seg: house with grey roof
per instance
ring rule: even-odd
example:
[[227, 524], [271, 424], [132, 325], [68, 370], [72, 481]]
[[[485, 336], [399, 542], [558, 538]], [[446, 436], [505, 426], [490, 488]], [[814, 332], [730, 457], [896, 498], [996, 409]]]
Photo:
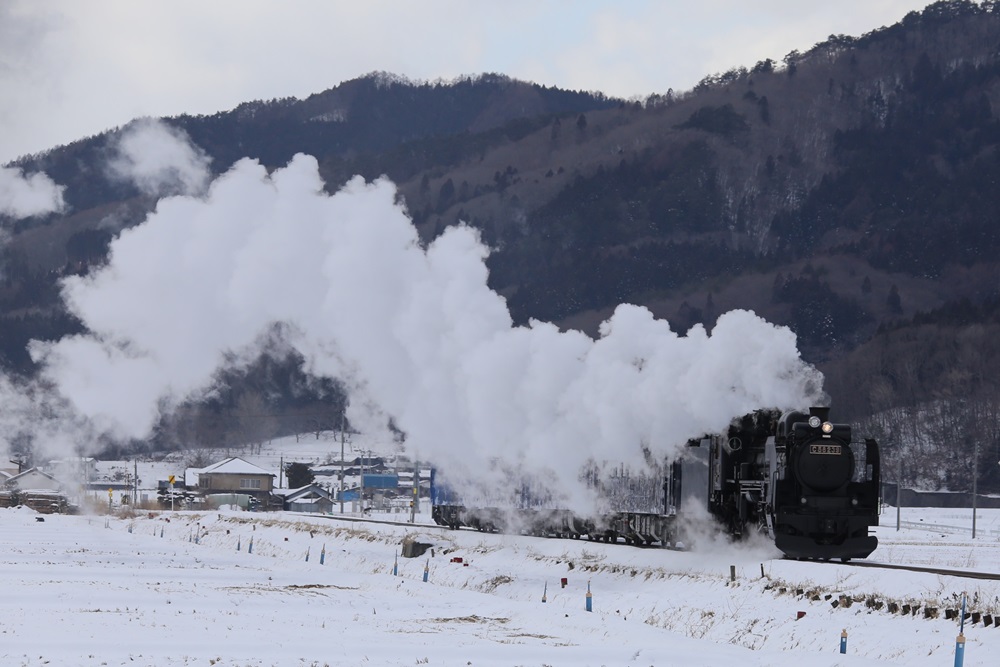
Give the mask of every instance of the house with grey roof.
[[334, 502], [332, 494], [321, 485], [313, 483], [296, 489], [277, 489], [274, 494], [283, 498], [283, 506], [286, 511], [318, 513], [331, 513]]
[[[231, 457], [197, 471], [197, 491], [206, 496], [217, 494], [242, 494], [257, 498], [262, 508], [270, 508], [275, 475], [239, 457]], [[184, 475], [186, 481], [192, 481], [194, 471], [190, 471]]]

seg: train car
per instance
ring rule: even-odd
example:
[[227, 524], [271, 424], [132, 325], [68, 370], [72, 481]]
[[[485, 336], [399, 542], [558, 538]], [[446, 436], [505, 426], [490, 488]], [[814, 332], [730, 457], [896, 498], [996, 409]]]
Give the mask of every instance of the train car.
[[455, 529], [464, 527], [487, 532], [506, 532], [548, 537], [584, 538], [611, 543], [622, 541], [628, 544], [674, 546], [679, 538], [677, 521], [681, 500], [681, 464], [677, 463], [640, 473], [631, 472], [621, 467], [605, 475], [598, 474], [596, 470], [587, 471], [582, 477], [596, 500], [597, 512], [590, 515], [584, 515], [553, 497], [546, 485], [524, 479], [509, 485], [499, 495], [495, 492], [475, 498], [460, 497], [441, 477], [436, 468], [431, 475], [432, 518], [437, 524]]
[[850, 424], [839, 424], [829, 421], [829, 408], [813, 407], [808, 412], [794, 411], [783, 414], [773, 410], [760, 410], [736, 420], [724, 434], [701, 439], [691, 445], [708, 449], [709, 487], [708, 509], [733, 536], [739, 537], [753, 531], [767, 534], [787, 557], [807, 559], [840, 559], [865, 558], [877, 548], [877, 538], [869, 533], [869, 528], [878, 524], [878, 504], [880, 465], [878, 445], [873, 439], [855, 442]]

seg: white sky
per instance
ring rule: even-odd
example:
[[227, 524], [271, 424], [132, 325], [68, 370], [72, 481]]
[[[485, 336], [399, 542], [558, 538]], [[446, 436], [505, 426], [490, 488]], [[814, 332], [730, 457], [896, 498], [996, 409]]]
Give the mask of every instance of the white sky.
[[926, 0], [753, 0], [631, 0], [505, 0], [501, 2], [458, 0], [299, 0], [291, 3], [260, 0], [87, 0], [1, 0], [0, 17], [0, 164], [121, 125], [136, 117], [213, 113], [249, 100], [307, 96], [378, 69], [425, 81], [491, 71], [541, 84], [627, 97], [690, 88], [706, 75], [771, 57], [777, 61], [793, 49], [804, 50], [834, 34], [858, 35], [898, 21], [908, 12], [930, 3]]

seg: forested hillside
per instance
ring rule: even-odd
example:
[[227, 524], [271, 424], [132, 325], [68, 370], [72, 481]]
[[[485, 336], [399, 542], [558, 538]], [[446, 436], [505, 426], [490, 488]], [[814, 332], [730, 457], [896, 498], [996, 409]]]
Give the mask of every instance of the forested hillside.
[[[802, 354], [827, 374], [827, 389], [840, 416], [868, 426], [884, 443], [888, 462], [903, 454], [923, 484], [966, 490], [974, 451], [979, 457], [980, 488], [1000, 489], [1000, 188], [1000, 6], [951, 0], [908, 15], [901, 23], [860, 36], [834, 36], [806, 51], [710, 74], [692, 91], [658, 91], [640, 100], [611, 100], [600, 94], [557, 90], [492, 74], [452, 82], [418, 83], [383, 74], [369, 75], [304, 99], [249, 102], [227, 113], [168, 118], [209, 155], [216, 174], [246, 155], [274, 169], [299, 151], [316, 155], [329, 190], [356, 174], [392, 177], [425, 240], [460, 222], [475, 225], [492, 248], [490, 284], [505, 297], [517, 322], [538, 318], [593, 333], [618, 302], [644, 304], [682, 333], [733, 308], [747, 308], [798, 333]], [[16, 166], [46, 173], [67, 187], [68, 213], [8, 222], [0, 294], [0, 361], [8, 372], [33, 373], [24, 345], [31, 338], [54, 339], [79, 328], [61, 306], [55, 281], [101, 264], [116, 233], [141, 221], [156, 202], [131, 186], [109, 179], [102, 167], [111, 132], [24, 159]], [[241, 380], [259, 396], [283, 395], [268, 389], [278, 376], [296, 371], [261, 367]], [[308, 396], [275, 407], [296, 416], [272, 428], [288, 430], [307, 418]], [[247, 391], [236, 389], [213, 407], [215, 414], [232, 409]]]

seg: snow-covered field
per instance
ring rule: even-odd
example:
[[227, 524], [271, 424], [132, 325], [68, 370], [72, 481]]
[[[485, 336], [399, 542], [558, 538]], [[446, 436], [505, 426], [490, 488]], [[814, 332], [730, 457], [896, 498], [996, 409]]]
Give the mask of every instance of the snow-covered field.
[[[952, 665], [958, 624], [944, 615], [967, 591], [973, 611], [1000, 612], [1000, 585], [989, 581], [780, 560], [767, 548], [707, 546], [698, 552], [680, 552], [564, 540], [446, 531], [423, 525], [385, 525], [282, 513], [143, 513], [133, 517], [43, 516], [24, 509], [0, 510], [0, 567], [4, 584], [0, 621], [0, 664], [9, 665], [635, 665]], [[878, 532], [882, 543], [871, 560], [933, 564], [994, 572], [1000, 560], [1000, 513], [980, 511], [975, 543], [968, 535], [895, 527], [895, 510], [888, 511]], [[1000, 628], [966, 622], [965, 665], [995, 665], [1000, 647]], [[902, 519], [960, 529], [971, 524], [971, 510], [904, 510]], [[410, 559], [397, 555], [404, 539], [433, 544], [423, 556]], [[889, 603], [920, 605], [915, 616], [889, 613]], [[849, 634], [847, 655], [838, 654], [842, 629]], [[925, 619], [924, 606], [939, 607], [939, 618]], [[593, 612], [585, 611], [588, 583]]]

